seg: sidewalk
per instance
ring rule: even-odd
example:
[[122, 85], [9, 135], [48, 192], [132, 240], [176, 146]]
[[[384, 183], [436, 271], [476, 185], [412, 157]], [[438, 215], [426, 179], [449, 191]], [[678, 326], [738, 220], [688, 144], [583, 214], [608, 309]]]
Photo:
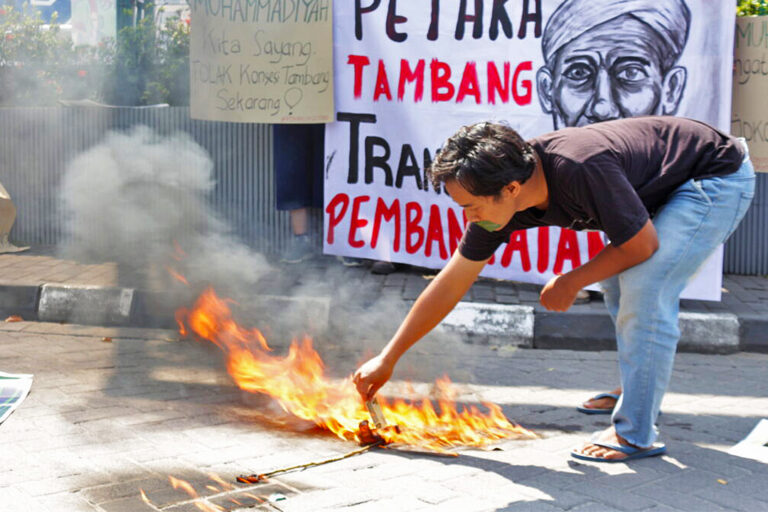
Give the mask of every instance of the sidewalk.
[[[540, 440], [507, 440], [490, 450], [462, 449], [456, 459], [378, 449], [333, 463], [275, 477], [261, 485], [237, 485], [234, 476], [262, 472], [344, 455], [358, 446], [303, 424], [296, 428], [277, 427], [281, 409], [267, 400], [239, 391], [224, 370], [220, 352], [211, 344], [180, 340], [173, 331], [95, 327], [28, 322], [0, 323], [0, 369], [35, 375], [30, 397], [0, 427], [0, 510], [31, 512], [251, 511], [294, 512], [453, 512], [624, 512], [758, 512], [768, 510], [768, 465], [728, 453], [768, 412], [767, 354], [738, 353], [727, 355], [679, 354], [659, 422], [669, 452], [666, 456], [616, 464], [601, 464], [577, 461], [568, 452], [608, 425], [607, 417], [581, 415], [574, 407], [594, 392], [609, 389], [617, 380], [614, 352], [510, 349], [492, 351], [487, 347], [441, 339], [414, 347], [399, 364], [394, 383], [409, 378], [420, 391], [446, 370], [459, 388], [459, 401], [475, 403], [482, 398], [500, 404], [506, 417], [539, 434]], [[343, 347], [317, 343], [329, 371], [341, 378], [349, 374], [364, 353], [354, 342]], [[201, 497], [192, 499], [181, 487], [173, 489], [169, 475], [187, 482]], [[144, 504], [139, 491], [143, 489], [152, 505]], [[276, 354], [285, 354], [285, 346], [275, 346]]]
[[[34, 248], [24, 253], [0, 255], [0, 315], [20, 315], [26, 320], [64, 321], [87, 324], [173, 327], [173, 310], [179, 306], [178, 298], [168, 299], [167, 272], [155, 269], [125, 270], [112, 263], [84, 264], [57, 258], [51, 248]], [[444, 323], [468, 336], [476, 342], [494, 345], [516, 345], [542, 349], [604, 350], [614, 348], [613, 326], [600, 299], [596, 297], [586, 304], [575, 305], [566, 313], [546, 312], [538, 302], [538, 285], [480, 279], [463, 299], [458, 312]], [[341, 307], [339, 287], [352, 287], [354, 296], [345, 298], [364, 310], [383, 298], [400, 300], [399, 315], [416, 298], [434, 275], [434, 271], [411, 267], [387, 276], [372, 275], [366, 267], [343, 267], [332, 257], [320, 256], [304, 264], [280, 266], [254, 290], [254, 294], [291, 297], [299, 301], [308, 294], [325, 306], [326, 326], [336, 318]], [[768, 351], [768, 277], [725, 275], [722, 303], [683, 300], [681, 304], [681, 350], [699, 352]], [[135, 291], [136, 274], [142, 274], [143, 287]], [[390, 316], [384, 319], [388, 326], [401, 318]]]

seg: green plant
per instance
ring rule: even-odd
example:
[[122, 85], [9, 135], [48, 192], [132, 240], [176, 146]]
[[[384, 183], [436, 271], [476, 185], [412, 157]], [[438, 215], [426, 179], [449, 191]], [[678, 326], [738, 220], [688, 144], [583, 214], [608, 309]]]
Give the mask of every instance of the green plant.
[[161, 102], [173, 105], [189, 105], [190, 76], [189, 61], [190, 27], [189, 20], [183, 20], [178, 17], [173, 17], [168, 19], [164, 25], [159, 31], [157, 39], [157, 59], [160, 64], [152, 78], [147, 84], [143, 98], [146, 102]]
[[20, 10], [10, 6], [1, 6], [0, 11], [0, 105], [46, 105], [55, 103], [64, 93], [65, 89], [71, 86], [74, 78], [85, 78], [81, 72], [78, 76], [76, 66], [80, 64], [77, 53], [61, 34], [54, 16], [53, 23], [46, 27], [38, 12], [25, 7]]
[[143, 105], [159, 103], [186, 106], [189, 102], [189, 22], [176, 17], [168, 19], [162, 28], [154, 24], [153, 10], [147, 8], [146, 15], [134, 26], [127, 26], [120, 30], [115, 40], [105, 40], [95, 47], [74, 47], [70, 37], [62, 32], [54, 20], [46, 26], [35, 9], [19, 9], [9, 6], [0, 6], [0, 106], [39, 106], [56, 105], [60, 99], [90, 99], [118, 105]]
[[738, 0], [737, 5], [737, 15], [741, 16], [768, 15], [768, 0]]
[[107, 79], [107, 98], [110, 103], [125, 105], [146, 105], [160, 103], [167, 103], [173, 105], [187, 105], [189, 100], [189, 23], [177, 17], [169, 18], [163, 27], [157, 28], [154, 17], [150, 14], [138, 21], [135, 26], [128, 26], [121, 29], [114, 44], [114, 55], [111, 65], [113, 71]]

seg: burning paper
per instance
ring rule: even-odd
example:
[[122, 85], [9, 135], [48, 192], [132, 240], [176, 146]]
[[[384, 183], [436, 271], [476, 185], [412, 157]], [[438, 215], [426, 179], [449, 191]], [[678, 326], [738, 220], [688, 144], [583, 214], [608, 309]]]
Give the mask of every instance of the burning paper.
[[[273, 355], [267, 341], [258, 329], [248, 329], [241, 326], [233, 319], [227, 300], [218, 297], [210, 287], [197, 300], [192, 308], [177, 311], [177, 319], [182, 334], [192, 333], [215, 344], [226, 354], [228, 372], [242, 390], [270, 395], [287, 412], [316, 424], [343, 439], [361, 442], [359, 424], [372, 418], [355, 388], [351, 375], [340, 381], [325, 377], [323, 360], [315, 350], [309, 337], [292, 343], [286, 356]], [[384, 424], [383, 417], [390, 426], [383, 427], [375, 432], [387, 443], [404, 444], [438, 452], [458, 446], [483, 447], [502, 439], [535, 437], [532, 433], [508, 420], [497, 404], [483, 403], [487, 413], [474, 406], [458, 409], [452, 398], [456, 393], [447, 377], [436, 381], [438, 409], [427, 398], [415, 404], [398, 398], [392, 401], [382, 398], [374, 422]]]

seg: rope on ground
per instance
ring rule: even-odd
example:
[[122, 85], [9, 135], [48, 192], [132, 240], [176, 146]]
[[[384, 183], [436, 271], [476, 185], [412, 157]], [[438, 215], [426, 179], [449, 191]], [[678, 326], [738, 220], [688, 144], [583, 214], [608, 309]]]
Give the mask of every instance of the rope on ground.
[[306, 463], [285, 468], [277, 469], [267, 473], [246, 475], [241, 475], [235, 478], [237, 482], [251, 484], [262, 482], [275, 475], [322, 465], [333, 462], [342, 460], [365, 452], [373, 448], [384, 444], [384, 440], [378, 440], [376, 442], [354, 450], [343, 455], [319, 461]]

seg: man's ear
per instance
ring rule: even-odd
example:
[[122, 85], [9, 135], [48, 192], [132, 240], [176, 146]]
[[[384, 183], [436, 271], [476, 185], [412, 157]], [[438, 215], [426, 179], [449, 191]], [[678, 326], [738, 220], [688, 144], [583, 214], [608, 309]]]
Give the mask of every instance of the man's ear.
[[552, 93], [553, 81], [551, 72], [546, 66], [542, 66], [537, 72], [536, 78], [537, 86], [537, 93], [543, 111], [548, 114], [552, 113], [553, 107]]
[[664, 115], [674, 115], [677, 111], [680, 102], [682, 98], [687, 80], [687, 71], [685, 67], [678, 66], [673, 68], [665, 75], [662, 92], [661, 103], [661, 113]]
[[508, 184], [507, 184], [505, 188], [506, 188], [512, 198], [516, 198], [519, 194], [521, 190], [522, 186], [521, 185], [518, 181], [513, 181]]

